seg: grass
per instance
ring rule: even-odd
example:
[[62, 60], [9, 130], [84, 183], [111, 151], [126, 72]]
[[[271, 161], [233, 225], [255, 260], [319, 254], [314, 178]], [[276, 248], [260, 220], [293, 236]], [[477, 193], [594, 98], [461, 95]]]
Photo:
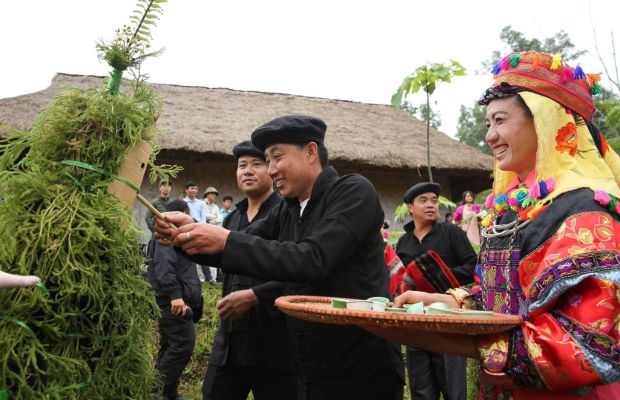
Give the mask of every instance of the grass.
[[[184, 396], [191, 398], [195, 400], [202, 399], [202, 385], [208, 362], [212, 343], [216, 332], [219, 319], [215, 306], [221, 295], [221, 287], [207, 285], [203, 285], [203, 295], [205, 299], [205, 303], [203, 316], [200, 322], [195, 325], [196, 331], [196, 344], [192, 358], [182, 377], [179, 392]], [[478, 363], [473, 360], [468, 360], [467, 367], [467, 374], [468, 388], [467, 399], [472, 400], [477, 399]], [[406, 385], [403, 400], [410, 400], [409, 389]], [[249, 400], [253, 400], [253, 396], [250, 393]], [[155, 354], [157, 351], [157, 346], [154, 346]]]

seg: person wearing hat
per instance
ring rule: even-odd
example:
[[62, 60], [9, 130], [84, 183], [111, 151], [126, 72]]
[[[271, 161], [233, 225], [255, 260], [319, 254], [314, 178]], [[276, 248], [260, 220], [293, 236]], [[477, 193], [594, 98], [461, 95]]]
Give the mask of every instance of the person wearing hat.
[[[224, 275], [222, 298], [217, 305], [220, 321], [211, 352], [203, 387], [203, 395], [205, 399], [245, 400], [251, 390], [255, 399], [292, 400], [296, 399], [296, 372], [289, 352], [285, 315], [274, 306], [275, 299], [282, 294], [282, 284], [228, 272]], [[273, 181], [269, 175], [264, 153], [255, 147], [247, 140], [234, 146], [232, 151], [237, 161], [236, 179], [239, 190], [247, 196], [236, 204], [236, 208], [224, 221], [223, 228], [236, 231], [244, 231], [260, 221], [283, 200], [273, 189]]]
[[[159, 196], [156, 198], [151, 200], [151, 204], [159, 211], [163, 213], [166, 209], [167, 204], [171, 202], [170, 196], [172, 187], [170, 181], [166, 179], [160, 181], [159, 186]], [[153, 232], [154, 228], [155, 220], [155, 216], [153, 212], [148, 208], [145, 217], [145, 222], [150, 231]]]
[[[405, 270], [404, 281], [409, 283], [412, 288], [432, 292], [443, 292], [448, 289], [473, 282], [476, 254], [465, 233], [456, 225], [437, 221], [438, 211], [438, 197], [441, 191], [441, 185], [431, 182], [421, 182], [412, 186], [405, 192], [403, 200], [413, 220], [404, 226], [405, 234], [399, 238], [395, 250]], [[414, 347], [407, 347], [407, 365], [411, 399], [438, 399], [441, 393], [446, 400], [465, 400], [467, 395], [466, 380], [466, 358], [428, 351]]]
[[206, 222], [212, 224], [221, 225], [223, 219], [221, 215], [219, 207], [216, 203], [216, 200], [219, 194], [219, 193], [215, 187], [209, 186], [205, 191], [203, 196], [206, 204]]
[[620, 159], [591, 121], [595, 109], [592, 94], [600, 93], [599, 75], [585, 73], [581, 67], [567, 65], [559, 54], [553, 55], [535, 52], [518, 52], [506, 55], [494, 66], [495, 82], [484, 94], [479, 103], [487, 107], [486, 119], [488, 128], [486, 138], [495, 158], [493, 191], [485, 204], [495, 212], [482, 220], [484, 238], [476, 271], [479, 284], [470, 289], [461, 288], [450, 290], [448, 294], [407, 292], [395, 300], [396, 305], [421, 301], [426, 303], [440, 301], [454, 307], [485, 310], [520, 316], [524, 322], [510, 330], [495, 334], [467, 335], [403, 335], [390, 337], [403, 343], [470, 357], [480, 360], [480, 396], [484, 398], [545, 399], [620, 399], [620, 332], [618, 325], [620, 314], [620, 201]]
[[[251, 136], [252, 144], [265, 153], [269, 164], [268, 172], [284, 200], [263, 219], [243, 232], [233, 231], [211, 225], [195, 224], [180, 214], [166, 214], [166, 218], [179, 227], [176, 231], [168, 228], [164, 221], [158, 221], [157, 230], [162, 243], [174, 244], [195, 260], [217, 259], [223, 271], [285, 282], [284, 294], [311, 295], [364, 299], [374, 296], [388, 297], [388, 276], [383, 257], [383, 240], [379, 231], [385, 219], [380, 200], [372, 184], [365, 178], [356, 174], [341, 176], [328, 163], [328, 153], [324, 143], [326, 123], [317, 118], [299, 115], [287, 115], [270, 121], [256, 129]], [[400, 347], [357, 326], [322, 324], [288, 317], [287, 326], [298, 371], [298, 391], [300, 399], [309, 400], [328, 399], [384, 400], [403, 399], [404, 372]]]

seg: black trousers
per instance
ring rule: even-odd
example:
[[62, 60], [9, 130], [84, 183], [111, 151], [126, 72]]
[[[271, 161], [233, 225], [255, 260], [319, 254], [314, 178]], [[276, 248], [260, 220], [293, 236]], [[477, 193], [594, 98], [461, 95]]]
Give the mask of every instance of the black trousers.
[[410, 391], [412, 400], [438, 400], [443, 393], [443, 400], [466, 400], [467, 393], [466, 380], [466, 358], [425, 351], [411, 347], [407, 347], [407, 362]]
[[226, 365], [218, 367], [209, 363], [203, 385], [203, 400], [246, 400], [251, 390], [255, 400], [295, 400], [297, 391], [297, 375], [293, 372], [284, 372], [262, 367], [238, 367]]
[[316, 381], [310, 381], [304, 380], [302, 376], [298, 383], [299, 393], [298, 400], [403, 400], [404, 383], [401, 377], [394, 370], [371, 370], [360, 373]]
[[195, 329], [192, 319], [173, 315], [170, 310], [170, 303], [163, 305], [160, 304], [161, 318], [159, 322], [160, 344], [160, 349], [158, 353], [156, 368], [161, 373], [164, 386], [164, 395], [175, 399], [179, 380], [183, 371], [189, 362], [195, 345]]

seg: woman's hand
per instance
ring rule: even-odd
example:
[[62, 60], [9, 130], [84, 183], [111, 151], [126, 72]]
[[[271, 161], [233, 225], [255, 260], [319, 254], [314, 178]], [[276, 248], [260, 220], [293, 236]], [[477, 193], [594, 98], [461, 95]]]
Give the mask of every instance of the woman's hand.
[[441, 302], [446, 304], [452, 308], [460, 308], [458, 303], [456, 301], [451, 295], [436, 293], [431, 293], [416, 291], [407, 291], [395, 298], [394, 302], [394, 307], [401, 307], [405, 304], [412, 304], [420, 302], [423, 302], [425, 306], [437, 302]]

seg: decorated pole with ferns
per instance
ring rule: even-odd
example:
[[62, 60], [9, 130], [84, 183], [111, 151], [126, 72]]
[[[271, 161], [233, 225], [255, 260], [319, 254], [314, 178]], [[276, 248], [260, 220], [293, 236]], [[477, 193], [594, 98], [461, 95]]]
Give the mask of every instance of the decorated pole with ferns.
[[430, 121], [431, 115], [430, 98], [434, 92], [438, 83], [443, 82], [451, 83], [452, 77], [463, 76], [467, 73], [465, 69], [459, 62], [452, 60], [450, 65], [446, 65], [438, 63], [428, 64], [417, 68], [411, 75], [407, 76], [392, 97], [391, 102], [392, 107], [396, 108], [400, 108], [406, 98], [410, 94], [417, 93], [420, 89], [424, 91], [426, 95], [426, 106], [427, 113], [425, 118], [427, 127], [426, 133], [427, 141], [427, 165], [429, 181], [433, 182], [430, 151], [431, 147], [430, 138]]
[[[39, 285], [27, 288], [0, 288], [0, 399], [148, 399], [157, 382], [149, 349], [152, 342], [152, 322], [159, 312], [147, 284], [141, 276], [143, 259], [139, 246], [140, 229], [133, 220], [131, 208], [112, 193], [111, 183], [124, 179], [120, 172], [128, 157], [128, 153], [145, 141], [152, 144], [159, 133], [155, 125], [161, 111], [162, 101], [145, 82], [138, 69], [143, 60], [158, 53], [147, 53], [149, 33], [148, 28], [161, 14], [161, 5], [166, 0], [140, 1], [134, 15], [144, 17], [118, 31], [115, 42], [97, 44], [98, 54], [114, 68], [110, 80], [99, 88], [83, 89], [66, 88], [41, 112], [27, 132], [1, 127], [10, 134], [0, 142], [0, 238], [0, 270], [19, 275], [36, 275], [42, 279]], [[154, 165], [155, 152], [148, 157], [152, 180], [174, 176], [178, 168]], [[124, 92], [119, 91], [123, 71], [128, 69], [135, 75]]]

